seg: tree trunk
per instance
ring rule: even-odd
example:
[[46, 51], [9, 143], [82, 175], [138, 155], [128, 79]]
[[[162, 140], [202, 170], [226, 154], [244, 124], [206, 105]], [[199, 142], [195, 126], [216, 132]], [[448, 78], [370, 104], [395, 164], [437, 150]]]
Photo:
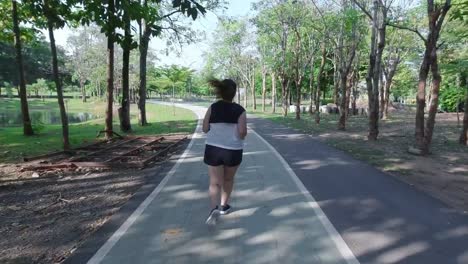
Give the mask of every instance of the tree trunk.
[[315, 102], [315, 111], [316, 115], [315, 117], [315, 121], [318, 125], [320, 122], [320, 96], [321, 86], [323, 78], [324, 69], [326, 62], [326, 50], [325, 41], [322, 41], [322, 45], [321, 49], [322, 54], [320, 66], [319, 71], [317, 77], [317, 82]]
[[301, 92], [302, 80], [302, 76], [300, 76], [296, 81], [296, 120], [300, 120], [301, 110]]
[[[428, 17], [429, 31], [427, 39], [424, 40], [426, 49], [424, 54], [424, 58], [420, 68], [417, 101], [416, 126], [416, 142], [420, 152], [423, 156], [429, 154], [430, 146], [432, 140], [433, 130], [435, 123], [435, 119], [438, 108], [438, 100], [441, 78], [438, 66], [437, 49], [437, 44], [444, 19], [451, 6], [451, 0], [446, 0], [444, 5], [440, 5], [434, 4], [434, 1], [428, 1]], [[424, 124], [425, 91], [429, 70], [430, 69], [432, 74], [431, 91], [431, 97], [426, 124]]]
[[[52, 56], [52, 61], [54, 81], [56, 85], [58, 103], [59, 105], [61, 120], [62, 125], [63, 145], [63, 150], [68, 150], [70, 149], [68, 125], [68, 119], [65, 108], [63, 96], [62, 85], [59, 74], [57, 54], [55, 41], [53, 29], [53, 22], [49, 16], [47, 20], [49, 34], [50, 44]], [[48, 8], [48, 4], [47, 0], [45, 2], [46, 9]]]
[[314, 97], [315, 93], [314, 88], [314, 62], [312, 58], [312, 60], [310, 70], [309, 82], [309, 86], [310, 100], [309, 111], [307, 112], [312, 115], [314, 110], [313, 109], [314, 102], [315, 98]]
[[382, 105], [383, 103], [383, 108], [382, 119], [384, 120], [388, 119], [388, 110], [390, 98], [391, 81], [388, 78], [385, 83], [383, 93], [384, 93], [383, 100]]
[[139, 122], [141, 126], [145, 126], [148, 124], [146, 114], [146, 84], [147, 58], [148, 46], [150, 38], [150, 31], [151, 30], [147, 29], [146, 21], [142, 23], [145, 25], [144, 32], [140, 40], [140, 61], [139, 59], [140, 66], [139, 79], [140, 77], [139, 84], [139, 99], [138, 103], [139, 113]]
[[431, 64], [432, 81], [431, 98], [429, 106], [428, 116], [427, 118], [424, 137], [424, 145], [421, 153], [428, 154], [431, 142], [432, 141], [433, 129], [435, 125], [435, 118], [437, 113], [438, 107], [438, 100], [441, 80], [441, 76], [439, 71], [438, 64], [437, 53], [434, 48], [433, 60]]
[[253, 110], [255, 111], [257, 108], [256, 101], [255, 84], [255, 69], [253, 66], [252, 71], [252, 78], [251, 83], [252, 97], [253, 103], [252, 101]]
[[272, 89], [271, 87], [272, 93], [272, 113], [275, 113], [276, 111], [276, 84], [277, 80], [276, 79], [276, 75], [274, 71], [272, 71], [271, 75], [272, 85]]
[[262, 71], [262, 102], [262, 112], [265, 112], [266, 100], [266, 68], [267, 67], [263, 66]]
[[86, 95], [86, 91], [85, 87], [84, 82], [83, 80], [80, 80], [80, 86], [82, 97], [82, 101], [84, 104], [87, 100]]
[[334, 57], [334, 77], [333, 75], [334, 83], [334, 88], [333, 99], [333, 103], [336, 105], [338, 105], [338, 92], [340, 85], [339, 71], [338, 66], [340, 62], [339, 61], [340, 58], [335, 54]]
[[17, 8], [17, 4], [16, 0], [12, 0], [13, 29], [14, 33], [15, 43], [16, 59], [18, 67], [19, 83], [19, 88], [18, 93], [20, 98], [21, 106], [21, 111], [23, 123], [23, 133], [26, 137], [34, 134], [32, 127], [29, 111], [27, 99], [26, 85], [22, 53], [21, 36], [19, 25], [18, 13]]
[[239, 85], [242, 83], [238, 82], [239, 78], [236, 78], [236, 83], [238, 84], [237, 95], [237, 102], [240, 106], [241, 104], [241, 98], [239, 86]]
[[280, 78], [281, 78], [282, 97], [282, 104], [283, 116], [286, 117], [288, 113], [288, 101], [289, 92], [288, 94], [289, 86], [289, 81], [287, 77], [282, 74]]
[[419, 73], [419, 79], [417, 95], [416, 101], [417, 105], [416, 109], [415, 130], [416, 143], [419, 148], [422, 149], [424, 145], [424, 126], [425, 126], [424, 122], [426, 99], [426, 84], [430, 66], [429, 57], [428, 51], [426, 49], [423, 61], [422, 61]]
[[340, 116], [338, 124], [338, 130], [346, 130], [346, 122], [348, 110], [348, 106], [346, 105], [347, 101], [347, 96], [349, 93], [347, 85], [347, 79], [348, 77], [344, 70], [340, 73], [340, 88], [341, 92], [340, 105]]
[[[113, 108], [114, 74], [114, 34], [115, 29], [112, 29], [107, 39], [107, 64], [108, 62], [107, 69], [107, 105], [105, 123], [105, 128], [106, 138], [108, 139], [112, 138], [113, 134]], [[114, 0], [108, 0], [108, 16], [113, 19], [114, 7]]]
[[[461, 87], [465, 87], [466, 91], [465, 99], [464, 104], [464, 109], [463, 126], [459, 139], [459, 143], [463, 145], [468, 145], [468, 77], [467, 73], [463, 72], [461, 72], [459, 78], [459, 86]], [[457, 106], [458, 110], [459, 106]]]
[[247, 85], [244, 85], [245, 89], [244, 87], [244, 108], [247, 109], [248, 107], [248, 92], [249, 88], [247, 88]]
[[124, 11], [124, 30], [125, 32], [123, 48], [123, 56], [122, 79], [122, 92], [121, 107], [119, 112], [120, 122], [120, 127], [123, 132], [127, 132], [131, 131], [130, 116], [130, 100], [129, 73], [130, 47], [132, 40], [130, 25], [130, 21], [128, 11]]
[[[386, 29], [386, 7], [379, 7], [379, 2], [374, 0], [374, 6], [372, 26], [371, 49], [370, 61], [367, 84], [369, 100], [369, 129], [368, 140], [377, 140], [379, 132], [379, 97], [380, 81], [382, 70], [382, 61], [383, 51], [385, 47]], [[377, 14], [380, 9], [380, 16]]]
[[463, 127], [460, 135], [459, 142], [461, 144], [466, 146], [467, 144], [468, 146], [468, 86], [465, 85], [467, 88], [465, 99], [464, 110]]
[[385, 101], [384, 94], [385, 84], [383, 78], [383, 74], [380, 75], [379, 90], [379, 97], [380, 95], [379, 101], [380, 99], [379, 106], [379, 118], [382, 119], [383, 119], [384, 111], [384, 99]]

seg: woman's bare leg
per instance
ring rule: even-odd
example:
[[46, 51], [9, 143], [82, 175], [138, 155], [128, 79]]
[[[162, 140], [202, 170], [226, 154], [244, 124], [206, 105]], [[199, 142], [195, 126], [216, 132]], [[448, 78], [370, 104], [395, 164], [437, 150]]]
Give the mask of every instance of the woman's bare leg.
[[221, 189], [222, 185], [223, 187], [224, 170], [224, 166], [208, 166], [208, 171], [210, 179], [209, 192], [211, 203], [211, 208], [213, 208], [217, 206], [219, 201]]
[[228, 202], [232, 192], [234, 183], [234, 177], [236, 173], [239, 166], [231, 167], [224, 166], [224, 178], [223, 187], [221, 195], [221, 205], [226, 205]]

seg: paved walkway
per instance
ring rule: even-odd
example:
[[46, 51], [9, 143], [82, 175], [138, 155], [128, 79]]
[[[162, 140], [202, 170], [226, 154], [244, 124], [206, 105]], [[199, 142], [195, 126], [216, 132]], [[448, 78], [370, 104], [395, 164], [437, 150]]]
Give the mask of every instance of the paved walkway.
[[[306, 135], [292, 129], [261, 119], [249, 117], [250, 132], [246, 142], [244, 161], [237, 176], [232, 202], [235, 211], [222, 219], [216, 228], [209, 228], [204, 223], [209, 209], [207, 196], [208, 178], [205, 166], [202, 161], [205, 140], [198, 129], [189, 147], [165, 178], [138, 208], [97, 252], [88, 263], [245, 263], [249, 264], [278, 263], [337, 263], [372, 264], [379, 263], [468, 264], [468, 217], [448, 207], [439, 201], [414, 188]], [[202, 118], [205, 108], [182, 105], [193, 110]]]
[[449, 207], [438, 200], [417, 189], [386, 174], [363, 162], [356, 160], [347, 154], [324, 144], [312, 136], [264, 119], [249, 117], [249, 125], [275, 148], [284, 158], [307, 189], [314, 197], [328, 218], [361, 263], [378, 264], [396, 263], [401, 264], [468, 264], [468, 216]]
[[[246, 141], [244, 161], [236, 178], [235, 189], [232, 199], [233, 213], [223, 217], [216, 227], [210, 229], [204, 222], [209, 210], [207, 193], [208, 183], [207, 170], [202, 161], [204, 146], [204, 138], [198, 127], [193, 140], [180, 160], [161, 183], [93, 257], [88, 263], [241, 263], [264, 264], [277, 263], [358, 263], [347, 246], [294, 173], [287, 164], [271, 146], [252, 130]], [[201, 118], [204, 113], [204, 107], [191, 107]]]

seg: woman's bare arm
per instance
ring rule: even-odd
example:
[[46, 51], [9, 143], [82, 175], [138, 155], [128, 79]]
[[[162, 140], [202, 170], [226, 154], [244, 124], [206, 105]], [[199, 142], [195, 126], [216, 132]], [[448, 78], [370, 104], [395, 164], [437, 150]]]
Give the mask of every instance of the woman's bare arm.
[[241, 139], [245, 139], [245, 138], [247, 134], [247, 119], [246, 112], [243, 112], [239, 118], [238, 121], [238, 129], [239, 135]]
[[209, 129], [210, 131], [209, 119], [210, 121], [211, 111], [211, 107], [209, 107], [206, 113], [203, 121], [203, 125], [202, 129], [204, 133], [208, 133]]

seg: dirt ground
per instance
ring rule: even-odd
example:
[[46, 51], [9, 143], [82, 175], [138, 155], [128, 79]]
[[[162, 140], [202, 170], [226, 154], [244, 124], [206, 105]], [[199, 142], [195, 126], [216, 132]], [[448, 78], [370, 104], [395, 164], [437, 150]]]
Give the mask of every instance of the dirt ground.
[[33, 172], [19, 172], [19, 165], [0, 165], [0, 263], [30, 264], [37, 263], [60, 263], [68, 256], [88, 237], [108, 220], [121, 206], [127, 202], [138, 189], [150, 179], [157, 176], [158, 169], [168, 160], [171, 155], [180, 153], [184, 148], [186, 144], [180, 144], [167, 155], [165, 160], [159, 162], [154, 167], [141, 170], [134, 169], [106, 171], [101, 169], [91, 170], [83, 168], [70, 171], [56, 171], [32, 176]]

